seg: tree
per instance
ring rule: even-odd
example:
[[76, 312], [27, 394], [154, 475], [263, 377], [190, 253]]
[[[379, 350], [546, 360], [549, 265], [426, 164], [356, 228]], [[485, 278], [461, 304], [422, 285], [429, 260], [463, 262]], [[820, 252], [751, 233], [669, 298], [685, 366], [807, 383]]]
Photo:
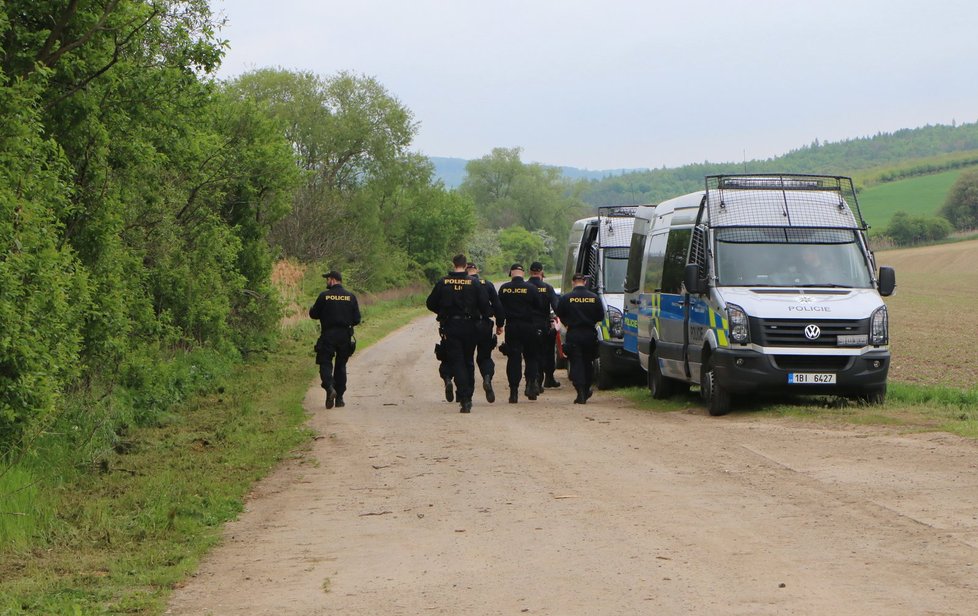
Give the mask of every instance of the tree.
[[962, 230], [978, 228], [978, 167], [961, 173], [949, 192], [944, 204], [939, 212], [946, 219], [957, 229]]
[[499, 231], [498, 238], [502, 254], [507, 261], [514, 262], [521, 262], [528, 270], [530, 262], [540, 260], [546, 253], [546, 244], [540, 234], [530, 232], [517, 224]]
[[410, 112], [374, 79], [342, 73], [326, 79], [312, 74], [273, 69], [263, 69], [241, 76], [229, 85], [231, 91], [260, 103], [279, 121], [296, 155], [304, 180], [294, 199], [292, 211], [275, 229], [273, 239], [286, 255], [309, 261], [330, 258], [337, 264], [359, 262], [370, 255], [362, 249], [375, 246], [375, 238], [384, 237], [378, 201], [358, 197], [366, 187], [384, 179], [388, 174], [398, 174], [407, 157], [407, 147], [418, 129]]
[[913, 216], [902, 210], [894, 214], [885, 232], [897, 245], [910, 246], [926, 242], [938, 241], [945, 238], [950, 234], [951, 226], [947, 220], [941, 217]]
[[[485, 226], [491, 229], [509, 228], [515, 225], [527, 230], [542, 230], [547, 237], [564, 237], [573, 221], [583, 216], [589, 209], [581, 201], [578, 195], [582, 184], [570, 182], [563, 178], [559, 169], [536, 164], [524, 164], [520, 159], [520, 149], [495, 148], [490, 155], [469, 162], [466, 167], [467, 176], [459, 188], [460, 192], [472, 198], [479, 216]], [[537, 255], [541, 260], [557, 267], [563, 266], [561, 260], [549, 250]]]

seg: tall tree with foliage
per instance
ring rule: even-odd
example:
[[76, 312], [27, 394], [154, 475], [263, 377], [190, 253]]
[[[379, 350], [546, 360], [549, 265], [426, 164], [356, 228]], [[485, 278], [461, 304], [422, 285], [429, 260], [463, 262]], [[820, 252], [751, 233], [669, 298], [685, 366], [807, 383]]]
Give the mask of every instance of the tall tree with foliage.
[[439, 273], [452, 249], [457, 249], [472, 230], [471, 207], [466, 199], [449, 193], [433, 180], [433, 168], [428, 160], [407, 150], [418, 128], [411, 113], [373, 78], [344, 73], [328, 77], [276, 69], [262, 69], [239, 77], [228, 86], [231, 91], [258, 101], [281, 123], [296, 155], [304, 179], [293, 200], [292, 212], [277, 225], [272, 238], [285, 255], [308, 261], [328, 260], [330, 266], [344, 268], [358, 287], [384, 288]]
[[949, 192], [945, 202], [939, 213], [951, 223], [954, 228], [961, 230], [969, 230], [978, 229], [978, 169], [972, 169], [961, 173]]
[[[564, 180], [559, 169], [531, 163], [522, 163], [520, 148], [495, 148], [490, 155], [469, 162], [466, 167], [467, 176], [458, 190], [472, 199], [480, 217], [489, 228], [502, 229], [518, 226], [529, 231], [542, 231], [546, 237], [565, 237], [572, 222], [590, 210], [577, 196], [578, 185]], [[540, 257], [556, 267], [563, 265], [557, 255], [549, 254]]]

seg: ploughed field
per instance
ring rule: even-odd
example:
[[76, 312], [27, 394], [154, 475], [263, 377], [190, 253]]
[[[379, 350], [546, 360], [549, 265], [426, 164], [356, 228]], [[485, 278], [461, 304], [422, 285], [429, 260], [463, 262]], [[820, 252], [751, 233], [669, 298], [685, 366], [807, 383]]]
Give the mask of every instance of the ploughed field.
[[897, 275], [897, 292], [885, 300], [889, 311], [891, 347], [893, 358], [889, 375], [891, 381], [972, 389], [978, 382], [978, 320], [974, 315], [978, 297], [978, 240], [941, 245], [877, 252], [877, 264], [895, 267]]

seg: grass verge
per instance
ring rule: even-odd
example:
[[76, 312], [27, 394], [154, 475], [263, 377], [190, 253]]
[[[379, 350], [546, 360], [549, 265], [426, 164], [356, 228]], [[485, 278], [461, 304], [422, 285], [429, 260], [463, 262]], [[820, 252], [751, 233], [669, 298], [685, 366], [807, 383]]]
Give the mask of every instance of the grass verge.
[[[828, 423], [842, 423], [862, 425], [895, 426], [908, 432], [927, 431], [945, 431], [969, 438], [978, 438], [978, 389], [962, 390], [956, 388], [891, 382], [888, 386], [887, 401], [882, 405], [871, 405], [834, 396], [751, 396], [749, 400], [734, 400], [731, 416], [781, 417]], [[646, 387], [630, 387], [616, 391], [640, 409], [656, 412], [686, 412], [707, 415], [696, 388], [685, 394], [678, 394], [666, 400], [653, 400]]]
[[[312, 353], [318, 325], [307, 319], [285, 330], [276, 350], [239, 368], [220, 390], [194, 399], [174, 409], [154, 426], [135, 428], [126, 436], [126, 444], [91, 468], [51, 470], [40, 480], [13, 466], [0, 481], [24, 489], [10, 489], [20, 500], [3, 499], [18, 519], [31, 517], [34, 523], [4, 523], [8, 536], [0, 549], [0, 615], [41, 614], [162, 614], [172, 588], [196, 568], [200, 557], [219, 540], [223, 523], [239, 515], [250, 487], [287, 457], [301, 456], [311, 437], [301, 401], [317, 372]], [[423, 312], [423, 294], [364, 305], [362, 326], [357, 328], [358, 348], [364, 348]], [[56, 518], [45, 523], [33, 519], [44, 515]]]

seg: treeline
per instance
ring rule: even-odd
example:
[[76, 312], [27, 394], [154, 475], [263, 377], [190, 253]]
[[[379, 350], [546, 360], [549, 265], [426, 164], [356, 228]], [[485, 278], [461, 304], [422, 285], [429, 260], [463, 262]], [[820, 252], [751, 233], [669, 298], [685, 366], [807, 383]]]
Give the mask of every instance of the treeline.
[[[677, 168], [628, 173], [587, 183], [580, 196], [583, 200], [595, 206], [646, 203], [656, 203], [668, 198], [703, 189], [703, 176], [719, 174], [782, 172], [861, 176], [860, 171], [889, 167], [893, 169], [866, 174], [865, 181], [869, 183], [892, 180], [967, 166], [978, 158], [978, 123], [956, 125], [935, 125], [824, 144], [816, 139], [809, 145], [775, 158], [734, 163], [698, 163]], [[909, 161], [921, 158], [930, 158], [925, 165]]]
[[452, 252], [463, 249], [475, 226], [472, 201], [435, 183], [429, 161], [407, 149], [418, 128], [410, 112], [373, 79], [343, 73], [328, 77], [273, 70], [259, 71], [223, 84], [212, 78], [224, 54], [218, 23], [205, 0], [116, 0], [98, 3], [58, 3], [10, 0], [0, 5], [0, 379], [0, 463], [49, 444], [91, 459], [118, 440], [128, 424], [158, 420], [169, 405], [205, 387], [242, 356], [268, 349], [280, 317], [280, 302], [269, 278], [274, 259], [288, 256], [345, 270], [353, 287], [371, 291], [423, 279], [443, 271]]

